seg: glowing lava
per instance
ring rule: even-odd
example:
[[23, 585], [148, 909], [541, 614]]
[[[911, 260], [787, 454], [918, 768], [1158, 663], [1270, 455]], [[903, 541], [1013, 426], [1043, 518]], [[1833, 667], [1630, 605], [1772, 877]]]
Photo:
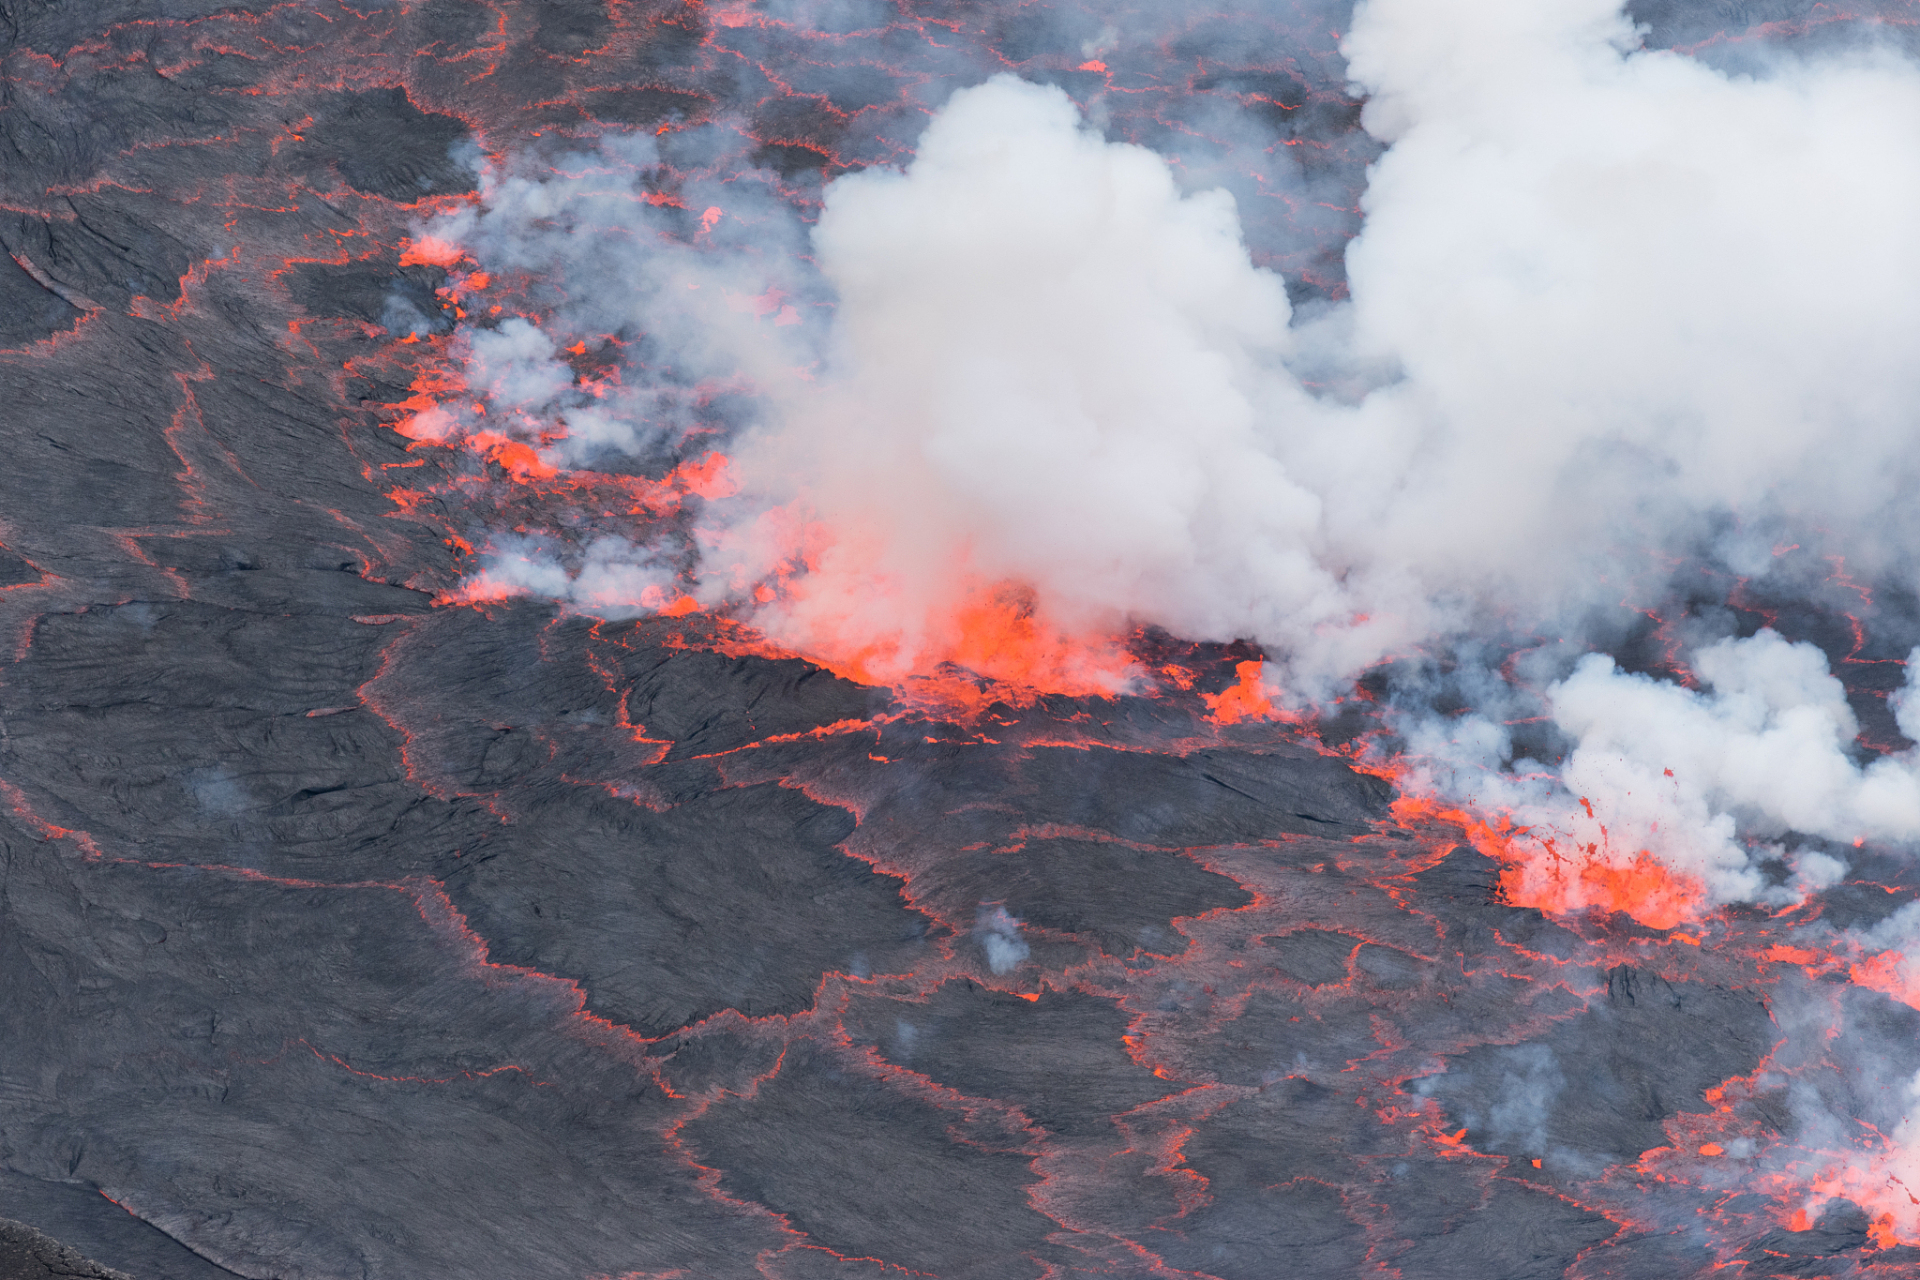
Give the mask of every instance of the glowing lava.
[[1500, 891], [1508, 903], [1562, 915], [1590, 909], [1624, 913], [1647, 927], [1663, 931], [1700, 920], [1709, 909], [1705, 888], [1698, 880], [1672, 870], [1646, 850], [1620, 851], [1609, 843], [1589, 842], [1566, 853], [1554, 837], [1514, 825], [1506, 815], [1482, 816], [1430, 796], [1402, 795], [1392, 806], [1396, 820], [1409, 828], [1435, 822], [1456, 828], [1473, 848], [1501, 863]]

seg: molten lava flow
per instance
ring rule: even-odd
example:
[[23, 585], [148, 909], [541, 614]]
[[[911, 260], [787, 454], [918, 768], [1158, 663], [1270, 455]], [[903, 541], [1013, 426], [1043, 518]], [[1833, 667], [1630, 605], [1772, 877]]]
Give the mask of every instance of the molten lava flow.
[[939, 665], [955, 665], [991, 680], [1021, 688], [1083, 696], [1113, 689], [1127, 678], [1126, 663], [1109, 642], [1097, 639], [1077, 639], [1042, 624], [1036, 617], [1035, 597], [1028, 588], [1001, 583], [990, 589], [970, 591], [953, 613], [949, 654]]
[[492, 432], [478, 432], [468, 437], [470, 446], [495, 462], [517, 479], [543, 480], [552, 478], [558, 474], [558, 469], [543, 460], [535, 449], [527, 443]]
[[[874, 634], [854, 607], [837, 608], [835, 597], [843, 592], [849, 606], [855, 593], [802, 572], [784, 577], [772, 616], [774, 637], [797, 636], [796, 652], [848, 679], [871, 685], [891, 685], [922, 709], [973, 718], [997, 701], [1024, 707], [1042, 696], [1101, 697], [1127, 689], [1139, 681], [1138, 666], [1116, 637], [1095, 632], [1077, 634], [1047, 621], [1031, 589], [1016, 583], [968, 584], [953, 601], [929, 607], [920, 634], [912, 640], [898, 632]], [[784, 618], [802, 618], [801, 628], [781, 623]]]
[[1847, 974], [1855, 984], [1884, 994], [1915, 1009], [1920, 1009], [1920, 968], [1901, 951], [1889, 950], [1850, 965]]
[[1560, 915], [1592, 908], [1626, 914], [1650, 928], [1665, 930], [1702, 919], [1708, 904], [1703, 883], [1668, 867], [1646, 850], [1622, 852], [1603, 840], [1577, 846], [1572, 857], [1562, 851], [1557, 840], [1532, 828], [1515, 826], [1507, 816], [1482, 817], [1431, 796], [1404, 795], [1393, 804], [1394, 818], [1406, 827], [1434, 821], [1457, 828], [1475, 849], [1501, 863], [1500, 891], [1507, 902]]
[[430, 236], [423, 236], [408, 242], [399, 259], [400, 265], [429, 265], [450, 269], [465, 257], [465, 251], [459, 246], [448, 241]]
[[1813, 1229], [1825, 1205], [1832, 1200], [1847, 1200], [1858, 1206], [1869, 1216], [1868, 1237], [1875, 1248], [1920, 1244], [1920, 1200], [1912, 1189], [1920, 1184], [1920, 1153], [1902, 1146], [1898, 1130], [1892, 1139], [1880, 1138], [1883, 1149], [1840, 1158], [1824, 1164], [1807, 1178], [1808, 1200], [1788, 1218], [1789, 1230], [1804, 1231]]
[[1216, 724], [1229, 725], [1276, 717], [1277, 710], [1270, 696], [1274, 691], [1262, 681], [1264, 663], [1254, 660], [1241, 662], [1236, 665], [1237, 682], [1219, 694], [1202, 694]]
[[723, 498], [736, 493], [738, 486], [728, 473], [729, 459], [724, 455], [714, 452], [697, 461], [681, 463], [674, 472], [673, 479], [688, 492], [705, 499]]

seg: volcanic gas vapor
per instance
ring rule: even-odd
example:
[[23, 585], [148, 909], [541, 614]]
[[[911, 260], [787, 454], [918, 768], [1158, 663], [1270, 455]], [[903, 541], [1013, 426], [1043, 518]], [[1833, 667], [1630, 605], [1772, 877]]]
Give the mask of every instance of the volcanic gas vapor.
[[798, 550], [777, 533], [798, 526], [812, 532], [807, 562], [757, 614], [758, 623], [803, 651], [839, 654], [874, 647], [874, 674], [894, 678], [962, 645], [971, 601], [1006, 584], [1029, 592], [1036, 626], [1067, 635], [1115, 634], [1137, 620], [1160, 621], [1193, 636], [1279, 635], [1295, 623], [1337, 621], [1344, 593], [1313, 552], [1321, 502], [1290, 479], [1272, 444], [1315, 411], [1296, 384], [1274, 376], [1291, 343], [1282, 281], [1250, 265], [1230, 197], [1217, 190], [1183, 197], [1163, 160], [1138, 147], [1106, 143], [1084, 127], [1065, 95], [1004, 78], [956, 96], [930, 126], [906, 172], [867, 171], [830, 187], [812, 243], [839, 304], [822, 384], [781, 398], [767, 429], [748, 435], [737, 451], [749, 517], [727, 516], [706, 556], [708, 597], [747, 591], [795, 564]]
[[[539, 592], [600, 613], [703, 606], [751, 623], [777, 643], [867, 682], [899, 682], [950, 664], [1025, 688], [1109, 693], [1148, 681], [1121, 641], [1142, 625], [1201, 640], [1257, 642], [1295, 707], [1326, 703], [1368, 667], [1395, 658], [1393, 704], [1415, 764], [1404, 779], [1503, 817], [1531, 899], [1634, 907], [1649, 874], [1662, 885], [1652, 916], [1685, 918], [1719, 901], [1787, 901], [1838, 874], [1839, 861], [1799, 840], [1912, 839], [1920, 830], [1913, 760], [1854, 761], [1855, 723], [1821, 653], [1695, 618], [1673, 652], [1693, 649], [1706, 694], [1577, 658], [1702, 575], [1790, 599], [1811, 589], [1789, 548], [1843, 552], [1853, 573], [1897, 581], [1916, 560], [1910, 406], [1920, 400], [1920, 290], [1910, 214], [1920, 190], [1920, 68], [1879, 46], [1771, 62], [1737, 75], [1673, 51], [1648, 50], [1609, 0], [1452, 4], [1374, 0], [1359, 7], [1343, 46], [1384, 156], [1372, 167], [1347, 265], [1351, 296], [1290, 307], [1282, 277], [1251, 259], [1231, 195], [1193, 190], [1153, 151], [1110, 138], [1062, 92], [1002, 75], [956, 93], [932, 115], [909, 161], [832, 181], [816, 209], [666, 166], [649, 138], [612, 138], [547, 170], [498, 156], [477, 205], [421, 227], [419, 242], [470, 254], [478, 269], [552, 281], [535, 315], [468, 327], [457, 341], [483, 416], [431, 403], [406, 428], [417, 437], [532, 450], [549, 469], [727, 453], [726, 482], [595, 530], [494, 536], [473, 593]], [[1421, 653], [1478, 670], [1480, 719], [1456, 724], [1430, 716]], [[1499, 717], [1552, 724], [1564, 764], [1524, 760]], [[613, 374], [584, 373], [566, 353], [590, 353]], [[1525, 673], [1498, 663], [1531, 646]]]

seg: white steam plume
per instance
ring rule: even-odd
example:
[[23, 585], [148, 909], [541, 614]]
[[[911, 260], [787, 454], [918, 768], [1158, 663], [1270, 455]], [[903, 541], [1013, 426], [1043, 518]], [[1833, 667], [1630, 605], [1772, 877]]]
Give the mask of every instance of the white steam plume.
[[[1920, 243], [1905, 230], [1920, 195], [1920, 72], [1891, 53], [1864, 52], [1804, 64], [1782, 59], [1767, 78], [1730, 77], [1674, 52], [1629, 52], [1635, 35], [1609, 0], [1496, 0], [1449, 4], [1372, 0], [1359, 10], [1347, 46], [1354, 76], [1372, 92], [1365, 123], [1391, 145], [1369, 179], [1365, 230], [1349, 250], [1351, 353], [1394, 363], [1405, 377], [1369, 397], [1357, 416], [1358, 435], [1314, 438], [1309, 483], [1348, 499], [1328, 505], [1330, 529], [1369, 560], [1414, 567], [1427, 582], [1528, 603], [1618, 597], [1619, 583], [1597, 583], [1615, 546], [1686, 545], [1717, 515], [1734, 512], [1754, 524], [1785, 511], [1906, 563], [1915, 529], [1898, 496], [1915, 475], [1911, 409], [1920, 380], [1911, 344], [1920, 327]], [[1737, 573], [1765, 573], [1768, 557], [1727, 547]]]
[[[1577, 867], [1591, 846], [1614, 863], [1645, 850], [1665, 865], [1702, 883], [1708, 903], [1763, 900], [1786, 904], [1838, 882], [1845, 865], [1824, 851], [1786, 848], [1788, 838], [1910, 841], [1920, 836], [1920, 749], [1858, 765], [1850, 752], [1859, 725], [1820, 649], [1764, 630], [1745, 640], [1723, 640], [1698, 650], [1692, 667], [1707, 688], [1699, 690], [1620, 671], [1605, 655], [1588, 655], [1545, 693], [1551, 721], [1577, 745], [1556, 771], [1524, 758], [1506, 767], [1513, 753], [1507, 729], [1484, 715], [1420, 721], [1409, 736], [1412, 753], [1442, 766], [1417, 778], [1425, 787], [1507, 815], [1537, 853], [1531, 874], [1550, 877], [1566, 862]], [[1602, 886], [1588, 900], [1575, 879], [1557, 900], [1570, 907], [1606, 902]], [[1784, 884], [1771, 885], [1755, 862], [1784, 859], [1793, 871]]]
[[[1287, 476], [1274, 436], [1323, 413], [1284, 371], [1290, 309], [1280, 279], [1249, 262], [1230, 197], [1218, 191], [1183, 198], [1162, 159], [1140, 148], [1107, 143], [1084, 128], [1065, 95], [1004, 78], [956, 96], [929, 127], [907, 172], [870, 171], [833, 183], [813, 238], [817, 262], [839, 299], [828, 380], [776, 394], [770, 429], [749, 435], [736, 450], [749, 513], [780, 506], [823, 529], [812, 570], [758, 620], [804, 651], [838, 647], [848, 636], [895, 642], [902, 672], [944, 648], [960, 590], [1009, 580], [1033, 586], [1048, 621], [1067, 630], [1112, 630], [1145, 619], [1197, 637], [1303, 639], [1314, 625], [1343, 620], [1348, 595], [1315, 554], [1322, 501]], [[708, 593], [743, 592], [792, 551], [743, 520], [719, 538]]]
[[[1920, 71], [1893, 52], [1865, 49], [1733, 76], [1678, 54], [1644, 50], [1611, 0], [1370, 0], [1357, 10], [1345, 47], [1373, 135], [1390, 145], [1368, 180], [1364, 229], [1347, 254], [1351, 300], [1292, 315], [1278, 276], [1254, 266], [1225, 193], [1184, 194], [1163, 159], [1096, 134], [1062, 93], [1001, 77], [956, 95], [935, 116], [904, 171], [874, 169], [831, 183], [811, 236], [780, 202], [691, 178], [681, 212], [638, 195], [652, 142], [617, 140], [561, 176], [490, 178], [482, 210], [429, 230], [470, 249], [486, 267], [555, 272], [567, 291], [546, 325], [467, 336], [468, 378], [555, 465], [670, 446], [705, 425], [696, 389], [727, 379], [750, 407], [727, 423], [739, 494], [709, 501], [699, 517], [699, 564], [678, 582], [708, 604], [731, 601], [782, 642], [889, 679], [956, 652], [971, 600], [1013, 583], [1043, 628], [1068, 635], [1152, 623], [1189, 638], [1262, 642], [1297, 698], [1318, 699], [1385, 655], [1487, 626], [1575, 636], [1588, 611], [1660, 598], [1659, 554], [1765, 578], [1778, 531], [1819, 529], [1866, 575], [1912, 577], [1917, 528], [1902, 498], [1920, 479], [1911, 421], [1919, 396]], [[1566, 825], [1579, 795], [1605, 811], [1568, 829], [1574, 844], [1657, 856], [1723, 900], [1793, 894], [1832, 879], [1837, 862], [1800, 851], [1792, 889], [1771, 888], [1754, 863], [1792, 833], [1841, 840], [1920, 834], [1911, 760], [1856, 764], [1851, 714], [1817, 652], [1765, 636], [1702, 651], [1703, 693], [1625, 675], [1598, 659], [1564, 673], [1549, 695], [1554, 722], [1578, 744], [1558, 779], [1507, 776], [1496, 726], [1416, 732], [1417, 744], [1474, 795]], [[556, 352], [593, 332], [644, 333], [645, 351], [616, 395], [588, 399]], [[592, 585], [542, 588], [581, 607], [620, 608], [617, 563], [662, 599], [675, 554], [607, 543]], [[419, 433], [453, 438], [455, 418], [427, 416]]]

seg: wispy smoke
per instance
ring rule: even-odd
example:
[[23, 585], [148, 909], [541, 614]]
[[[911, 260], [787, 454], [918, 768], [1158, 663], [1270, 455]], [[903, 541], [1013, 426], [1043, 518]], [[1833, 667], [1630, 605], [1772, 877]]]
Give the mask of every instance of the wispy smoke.
[[[818, 359], [796, 322], [822, 299], [818, 279], [803, 260], [803, 227], [769, 182], [714, 175], [709, 163], [725, 152], [720, 130], [693, 129], [674, 135], [674, 155], [665, 158], [651, 135], [610, 136], [590, 155], [562, 156], [557, 167], [525, 156], [485, 172], [480, 203], [435, 220], [420, 239], [429, 252], [465, 250], [484, 270], [462, 279], [482, 291], [498, 276], [517, 281], [543, 314], [461, 327], [452, 350], [466, 390], [486, 405], [484, 420], [431, 409], [402, 427], [416, 437], [444, 439], [490, 430], [538, 446], [548, 466], [573, 467], [669, 452], [690, 433], [733, 429], [729, 410], [744, 390], [765, 388], [804, 374]], [[670, 199], [656, 189], [670, 161], [677, 165], [677, 191]]]
[[500, 533], [493, 538], [477, 570], [463, 587], [467, 599], [494, 600], [529, 595], [564, 601], [581, 610], [609, 618], [628, 618], [661, 611], [680, 597], [677, 566], [659, 559], [656, 548], [636, 545], [616, 536], [599, 536], [581, 548], [559, 547], [532, 536]]
[[1030, 955], [1030, 946], [1020, 936], [1021, 921], [1011, 916], [1002, 904], [988, 903], [981, 906], [976, 922], [974, 933], [986, 955], [990, 969], [996, 975], [1008, 974]]

